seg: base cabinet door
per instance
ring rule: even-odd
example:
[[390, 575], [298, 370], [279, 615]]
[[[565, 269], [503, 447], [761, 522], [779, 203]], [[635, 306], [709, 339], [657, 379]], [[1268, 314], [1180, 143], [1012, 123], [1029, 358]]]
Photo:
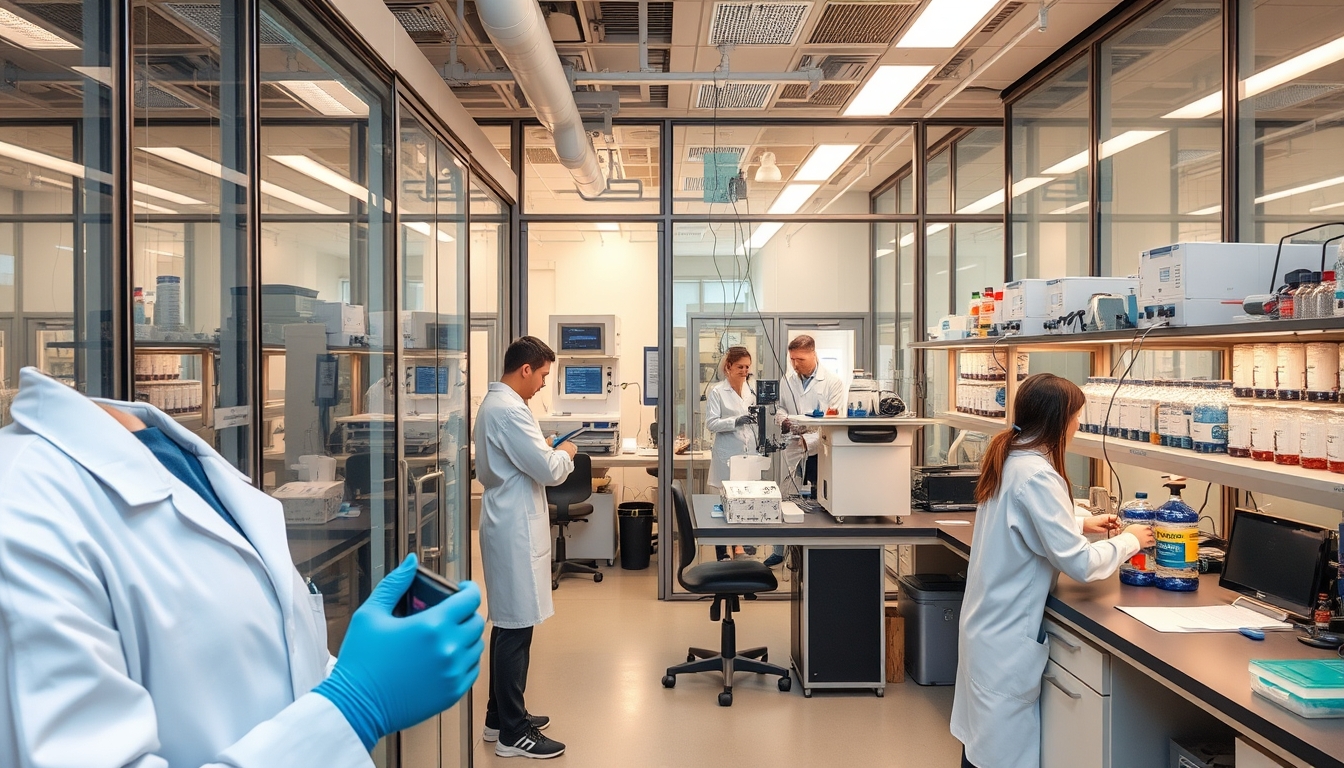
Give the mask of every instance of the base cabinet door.
[[1109, 717], [1110, 697], [1099, 694], [1052, 660], [1047, 665], [1043, 678], [1040, 700], [1042, 728], [1041, 732], [1042, 768], [1110, 768]]

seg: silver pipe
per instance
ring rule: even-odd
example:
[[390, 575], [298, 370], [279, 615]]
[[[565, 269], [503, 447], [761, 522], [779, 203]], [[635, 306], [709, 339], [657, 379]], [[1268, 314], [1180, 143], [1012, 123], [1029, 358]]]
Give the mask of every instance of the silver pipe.
[[552, 134], [558, 159], [572, 173], [580, 193], [594, 198], [606, 190], [606, 181], [540, 8], [536, 0], [493, 0], [476, 4], [483, 27], [541, 122]]
[[[1039, 18], [1023, 29], [991, 55], [988, 59], [954, 86], [952, 90], [936, 103], [924, 116], [926, 118], [931, 116], [949, 103], [976, 79], [980, 73], [986, 70], [998, 61], [1005, 54], [1033, 32], [1041, 29]], [[1059, 0], [1051, 0], [1042, 4], [1040, 11], [1042, 14], [1051, 7], [1059, 2]]]
[[465, 27], [465, 8], [464, 10], [465, 0], [457, 0], [456, 9], [456, 26], [452, 40], [450, 42], [450, 53], [449, 66], [455, 66], [458, 62], [458, 56], [457, 47], [460, 36], [464, 33]]
[[[683, 73], [679, 72], [637, 72], [631, 71], [609, 72], [573, 72], [571, 80], [576, 84], [601, 84], [610, 83], [633, 84], [666, 84], [733, 83], [820, 83], [823, 78], [820, 68], [808, 68], [800, 71], [771, 73], [765, 72], [722, 73], [718, 72]], [[446, 79], [456, 83], [497, 82], [514, 82], [515, 78], [513, 72], [503, 71], [464, 73], [460, 76], [450, 74]]]
[[639, 36], [638, 65], [640, 73], [650, 71], [648, 51], [648, 0], [638, 0], [638, 28]]

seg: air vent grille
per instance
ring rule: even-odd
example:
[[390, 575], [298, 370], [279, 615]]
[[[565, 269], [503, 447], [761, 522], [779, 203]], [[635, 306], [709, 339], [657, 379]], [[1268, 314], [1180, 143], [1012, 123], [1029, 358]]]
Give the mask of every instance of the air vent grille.
[[716, 46], [725, 44], [742, 45], [794, 45], [797, 41], [812, 4], [808, 2], [757, 3], [719, 2], [715, 6], [709, 29], [709, 45]]
[[980, 32], [986, 34], [992, 34], [998, 31], [1005, 24], [1023, 7], [1024, 3], [1020, 2], [1009, 2], [997, 13], [981, 28]]
[[176, 110], [185, 109], [197, 109], [198, 107], [170, 92], [155, 86], [141, 83], [135, 88], [134, 101], [135, 108], [151, 110], [158, 109]]
[[919, 6], [919, 3], [830, 3], [826, 7], [809, 40], [810, 44], [878, 45], [889, 44], [914, 15]]
[[1137, 47], [1155, 49], [1169, 47], [1182, 37], [1206, 23], [1219, 18], [1221, 11], [1216, 5], [1212, 7], [1176, 7], [1149, 21], [1142, 28], [1127, 34], [1119, 44], [1128, 47]]
[[454, 87], [452, 90], [454, 94], [465, 107], [509, 107], [508, 103], [495, 87], [487, 85], [478, 85], [474, 86]]
[[846, 83], [823, 83], [817, 91], [809, 98], [807, 94], [807, 84], [790, 84], [782, 87], [777, 106], [786, 107], [834, 107], [843, 105], [856, 88], [856, 84]]
[[954, 76], [958, 70], [970, 57], [970, 52], [963, 50], [957, 53], [948, 63], [941, 68], [935, 76], [936, 79], [946, 79]]
[[[200, 41], [159, 14], [144, 8], [137, 8], [134, 13], [135, 28], [133, 40], [136, 44], [163, 45], [197, 45]], [[83, 22], [83, 4], [72, 3], [29, 3], [22, 6], [24, 10], [66, 33], [76, 40], [80, 40], [84, 37]]]
[[744, 84], [730, 83], [720, 86], [710, 83], [700, 84], [697, 99], [697, 109], [764, 109], [774, 90], [775, 85], [759, 83]]
[[689, 176], [683, 178], [682, 191], [689, 192], [704, 192], [704, 176]]
[[[217, 45], [220, 40], [220, 6], [216, 4], [194, 3], [167, 3], [161, 7], [176, 15], [209, 37], [210, 41]], [[258, 35], [262, 46], [284, 46], [297, 44], [293, 37], [269, 17], [265, 12], [261, 12], [261, 23]]]
[[537, 165], [558, 165], [560, 162], [554, 150], [548, 147], [526, 147], [525, 151], [528, 164]]
[[450, 39], [453, 27], [443, 10], [436, 4], [428, 3], [426, 4], [389, 4], [388, 8], [415, 43], [436, 43]]
[[929, 83], [924, 86], [909, 99], [913, 103], [920, 103], [939, 89], [940, 85], [933, 83]]
[[736, 154], [739, 158], [746, 153], [746, 147], [740, 146], [688, 146], [687, 160], [691, 162], [703, 162], [704, 155], [710, 153], [717, 153]]
[[650, 87], [650, 105], [657, 107], [667, 107], [669, 102], [669, 86], [665, 85], [655, 85]]
[[1275, 111], [1289, 108], [1305, 102], [1314, 100], [1325, 95], [1344, 88], [1344, 84], [1330, 83], [1293, 83], [1255, 97], [1255, 111]]
[[[638, 42], [638, 2], [600, 2], [599, 7], [602, 25], [604, 42], [615, 43], [627, 43]], [[672, 32], [673, 2], [649, 2], [648, 7], [648, 33], [650, 42], [671, 44]]]
[[821, 69], [825, 80], [860, 81], [868, 70], [876, 61], [876, 57], [872, 56], [839, 54], [823, 56], [806, 55], [801, 58], [799, 64], [799, 70], [809, 67], [816, 67]]
[[622, 161], [628, 164], [645, 165], [650, 164], [650, 150], [646, 147], [628, 147], [621, 150]]

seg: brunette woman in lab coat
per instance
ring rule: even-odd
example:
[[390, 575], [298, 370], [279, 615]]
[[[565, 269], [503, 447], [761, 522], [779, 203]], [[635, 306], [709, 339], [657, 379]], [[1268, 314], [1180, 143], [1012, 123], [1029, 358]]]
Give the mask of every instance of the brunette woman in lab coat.
[[1077, 426], [1086, 398], [1076, 385], [1051, 373], [1032, 375], [1019, 386], [1014, 402], [1014, 424], [994, 437], [986, 450], [976, 491], [977, 510], [960, 625], [958, 670], [950, 732], [964, 744], [962, 768], [1036, 768], [1040, 763], [1039, 695], [1049, 650], [1042, 629], [1046, 598], [1061, 571], [1081, 583], [1110, 577], [1124, 560], [1155, 543], [1151, 527], [1134, 525], [1114, 537], [1091, 543], [1083, 534], [1110, 533], [1120, 526], [1115, 514], [1077, 519], [1063, 459]]
[[[705, 415], [707, 429], [714, 435], [708, 484], [717, 489], [729, 476], [729, 461], [731, 456], [755, 453], [757, 446], [755, 424], [749, 408], [755, 404], [755, 395], [748, 383], [752, 360], [750, 353], [744, 346], [732, 346], [725, 352], [721, 365], [724, 379], [711, 388], [707, 396]], [[730, 559], [726, 546], [716, 546], [716, 555], [719, 560]]]

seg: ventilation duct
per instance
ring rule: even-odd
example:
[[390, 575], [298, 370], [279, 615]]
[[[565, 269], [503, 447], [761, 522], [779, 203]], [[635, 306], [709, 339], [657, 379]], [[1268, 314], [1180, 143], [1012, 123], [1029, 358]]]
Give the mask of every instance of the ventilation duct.
[[580, 192], [587, 197], [600, 196], [606, 189], [606, 182], [555, 48], [545, 19], [536, 0], [492, 0], [475, 4], [482, 26], [497, 49], [538, 118], [552, 135], [559, 160], [572, 174]]

